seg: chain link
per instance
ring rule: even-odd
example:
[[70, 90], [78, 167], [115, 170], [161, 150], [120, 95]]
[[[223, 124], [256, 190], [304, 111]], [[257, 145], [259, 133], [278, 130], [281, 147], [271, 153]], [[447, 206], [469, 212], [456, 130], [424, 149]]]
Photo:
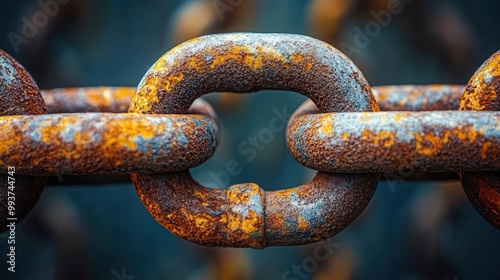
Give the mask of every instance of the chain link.
[[[475, 207], [497, 228], [500, 224], [500, 175], [500, 125], [499, 103], [499, 53], [495, 54], [474, 76], [465, 89], [459, 108], [470, 112], [448, 111], [457, 109], [465, 87], [458, 85], [405, 86], [384, 86], [371, 88], [361, 72], [347, 57], [331, 46], [320, 41], [300, 35], [243, 33], [204, 36], [182, 44], [163, 55], [145, 75], [137, 88], [81, 88], [44, 90], [40, 93], [28, 73], [6, 53], [0, 52], [1, 81], [0, 114], [13, 116], [0, 117], [0, 128], [7, 132], [0, 136], [0, 165], [4, 175], [8, 166], [15, 165], [21, 178], [26, 178], [26, 200], [22, 205], [27, 212], [35, 202], [46, 178], [34, 175], [131, 173], [133, 184], [143, 204], [159, 223], [178, 236], [203, 245], [263, 248], [269, 246], [306, 244], [331, 237], [346, 227], [363, 211], [373, 195], [382, 172], [416, 171], [421, 172], [461, 172], [464, 189]], [[287, 131], [288, 146], [296, 159], [304, 165], [319, 170], [310, 182], [292, 189], [268, 192], [251, 183], [234, 185], [224, 190], [205, 188], [192, 178], [188, 169], [203, 163], [213, 154], [219, 139], [219, 130], [212, 107], [198, 98], [205, 93], [221, 91], [250, 92], [262, 89], [274, 89], [294, 91], [311, 98], [292, 115]], [[6, 189], [2, 180], [0, 194]], [[6, 213], [0, 211], [3, 220]]]
[[[489, 58], [474, 75], [469, 82], [466, 88], [460, 104], [460, 110], [483, 111], [500, 111], [500, 51]], [[463, 188], [472, 203], [476, 208], [491, 224], [500, 229], [500, 172], [481, 172], [473, 173], [463, 172], [461, 176]], [[491, 149], [498, 152], [500, 145], [496, 142], [486, 141], [482, 144], [484, 149], [492, 148]], [[500, 128], [493, 132], [498, 138], [500, 135]], [[496, 121], [496, 127], [500, 127], [500, 121]], [[496, 161], [500, 162], [499, 157], [496, 157]], [[498, 167], [496, 171], [500, 170]]]
[[[2, 50], [0, 50], [0, 115], [35, 115], [44, 113], [44, 103], [37, 86], [35, 82], [26, 70], [13, 58]], [[19, 223], [35, 204], [44, 188], [47, 178], [43, 177], [27, 176], [14, 176], [0, 175], [0, 201], [5, 202], [0, 209], [0, 232], [5, 231], [11, 222]], [[7, 206], [8, 197], [14, 198], [14, 211], [10, 211]], [[8, 149], [3, 141], [0, 141], [0, 154], [4, 154]], [[2, 163], [2, 174], [7, 174], [10, 164]], [[2, 129], [0, 135], [10, 137], [12, 131]], [[23, 150], [16, 149], [12, 151], [18, 153]], [[14, 182], [11, 186], [8, 182]]]

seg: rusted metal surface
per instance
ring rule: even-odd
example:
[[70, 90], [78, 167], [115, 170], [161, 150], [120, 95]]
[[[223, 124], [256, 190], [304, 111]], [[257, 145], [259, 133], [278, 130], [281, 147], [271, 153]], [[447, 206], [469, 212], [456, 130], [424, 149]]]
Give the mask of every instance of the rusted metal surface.
[[498, 51], [487, 60], [484, 63], [473, 76], [467, 85], [463, 96], [460, 103], [460, 110], [489, 111], [499, 111], [500, 109], [500, 51]]
[[[304, 94], [314, 100], [321, 109], [328, 111], [378, 111], [378, 107], [367, 81], [351, 61], [331, 46], [311, 38], [297, 35], [261, 34], [228, 34], [201, 37], [182, 44], [166, 54], [155, 63], [142, 80], [134, 97], [129, 111], [135, 113], [184, 113], [193, 100], [205, 93], [221, 91], [247, 92], [262, 89], [274, 89], [291, 90]], [[370, 200], [380, 177], [380, 173], [351, 175], [318, 173], [312, 181], [298, 188], [266, 193], [253, 183], [235, 185], [226, 190], [208, 189], [196, 182], [187, 171], [156, 176], [133, 173], [132, 180], [144, 205], [161, 225], [180, 237], [208, 246], [223, 246], [263, 248], [267, 246], [305, 244], [330, 237], [344, 228], [361, 213]]]
[[[120, 173], [136, 172], [154, 174], [185, 170], [198, 165], [207, 160], [213, 153], [218, 142], [219, 131], [216, 123], [206, 109], [207, 103], [199, 101], [194, 104], [201, 109], [200, 115], [156, 115], [96, 113], [28, 116], [12, 116], [0, 117], [0, 130], [8, 133], [0, 134], [0, 169], [6, 170], [6, 166], [12, 165], [17, 167], [17, 173], [25, 175], [91, 174]], [[205, 107], [205, 115], [201, 115]]]
[[462, 184], [465, 192], [471, 202], [481, 215], [496, 228], [500, 229], [500, 172], [478, 172], [474, 173], [462, 173]]
[[44, 103], [39, 91], [38, 87], [33, 79], [27, 71], [17, 61], [4, 51], [0, 49], [0, 115], [22, 115], [43, 114], [45, 111]]
[[[492, 56], [481, 66], [468, 83], [460, 104], [460, 110], [485, 111], [500, 111], [500, 51]], [[481, 172], [479, 173], [462, 173], [461, 176], [464, 189], [471, 202], [484, 218], [497, 228], [500, 229], [500, 172]], [[492, 148], [498, 152], [500, 145], [492, 143]], [[499, 121], [497, 121], [497, 126], [499, 125]]]
[[266, 193], [266, 226], [267, 246], [300, 245], [326, 239], [338, 233], [350, 224], [354, 219], [360, 215], [368, 204], [376, 188], [377, 183], [380, 177], [380, 173], [362, 174], [337, 174], [317, 172], [316, 176], [309, 182], [297, 188]]
[[449, 110], [456, 110], [458, 107], [465, 88], [465, 86], [459, 85], [397, 85], [395, 86], [381, 86], [373, 87], [373, 93], [379, 105], [381, 111], [426, 111]]
[[[110, 112], [121, 113], [127, 111], [132, 98], [136, 91], [136, 88], [126, 87], [91, 87], [87, 88], [65, 88], [40, 90], [45, 102], [47, 113], [51, 114], [62, 113], [95, 112]], [[423, 111], [446, 110], [454, 110], [458, 107], [465, 88], [465, 86], [459, 85], [400, 85], [396, 86], [379, 86], [371, 88], [381, 110], [384, 111]]]
[[468, 112], [450, 111], [428, 112], [387, 112], [365, 113], [335, 113], [313, 114], [319, 112], [312, 102], [308, 101], [292, 116], [287, 133], [288, 145], [294, 158], [307, 167], [326, 172], [391, 172], [406, 171], [429, 172], [476, 171], [500, 170], [500, 112]]
[[275, 89], [296, 91], [312, 99], [323, 112], [378, 111], [378, 106], [371, 92], [370, 86], [358, 68], [343, 54], [328, 44], [312, 38], [300, 35], [277, 34], [234, 33], [204, 36], [189, 41], [174, 48], [159, 59], [144, 76], [132, 101], [129, 111], [139, 113], [183, 113], [195, 99], [206, 93], [223, 91], [232, 92], [251, 92], [263, 89]]
[[132, 180], [142, 202], [158, 222], [173, 233], [184, 239], [206, 246], [241, 247], [264, 248], [269, 246], [298, 245], [310, 243], [331, 237], [346, 227], [365, 209], [375, 190], [380, 174], [329, 174], [320, 172], [309, 182], [299, 187], [281, 191], [265, 192], [256, 185], [251, 183], [234, 185], [225, 190], [211, 189], [204, 187], [195, 181], [188, 171], [152, 176], [132, 175]]
[[47, 114], [66, 113], [93, 112], [109, 112], [120, 113], [127, 112], [133, 95], [135, 94], [136, 88], [126, 87], [90, 87], [86, 88], [66, 88], [41, 90], [41, 93], [46, 105]]
[[[44, 103], [36, 84], [27, 71], [12, 57], [0, 49], [0, 115], [40, 114], [44, 113]], [[17, 218], [16, 223], [20, 222], [35, 204], [44, 188], [47, 178], [43, 177], [19, 176], [17, 173], [10, 177], [14, 177], [14, 187], [15, 205], [14, 218]], [[8, 223], [7, 218], [14, 216], [9, 215], [7, 204], [9, 187], [9, 176], [4, 175], [0, 175], [0, 201], [4, 204], [0, 208], [0, 232], [6, 231]], [[0, 173], [8, 173], [8, 166], [1, 166]], [[1, 136], [10, 138], [8, 131], [2, 130]], [[20, 150], [13, 150], [12, 152], [20, 153]], [[17, 169], [18, 165], [11, 166]]]

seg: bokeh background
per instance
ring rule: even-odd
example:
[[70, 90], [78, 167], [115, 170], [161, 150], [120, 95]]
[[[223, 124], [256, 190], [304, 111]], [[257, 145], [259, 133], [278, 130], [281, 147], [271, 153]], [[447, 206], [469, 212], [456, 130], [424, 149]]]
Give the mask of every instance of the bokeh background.
[[[325, 244], [333, 248], [327, 260], [311, 262], [314, 251], [320, 244], [292, 247], [273, 247], [262, 250], [206, 248], [189, 243], [173, 235], [159, 225], [144, 208], [130, 183], [69, 186], [62, 182], [46, 187], [38, 203], [16, 230], [17, 259], [16, 274], [7, 272], [5, 239], [0, 238], [0, 279], [330, 279], [500, 279], [500, 232], [484, 220], [470, 204], [456, 179], [435, 181], [410, 181], [402, 174], [382, 180], [367, 209], [352, 225]], [[371, 85], [450, 83], [465, 84], [482, 62], [500, 48], [500, 3], [490, 0], [460, 1], [401, 0], [402, 11], [396, 14], [368, 38], [368, 43], [356, 44], [356, 34], [376, 19], [374, 12], [386, 11], [393, 0], [334, 0], [288, 1], [242, 0], [142, 1], [120, 0], [60, 0], [58, 8], [27, 42], [12, 45], [9, 34], [22, 35], [23, 18], [30, 21], [48, 0], [11, 1], [0, 0], [0, 48], [8, 52], [25, 66], [41, 88], [96, 86], [136, 86], [149, 67], [164, 53], [181, 42], [204, 34], [239, 31], [299, 33], [321, 39], [337, 47], [348, 44], [359, 49], [348, 54], [366, 76]], [[213, 93], [206, 97], [217, 110], [222, 128], [222, 141], [214, 157], [193, 171], [195, 178], [212, 187], [224, 187], [233, 183], [254, 182], [267, 190], [293, 187], [308, 181], [314, 173], [295, 162], [286, 148], [284, 131], [276, 135], [252, 161], [238, 152], [238, 146], [267, 126], [274, 115], [273, 109], [290, 113], [305, 99], [300, 94], [277, 91], [263, 91], [252, 94]], [[232, 159], [241, 166], [241, 173], [226, 180], [221, 174]], [[300, 273], [293, 272], [294, 267], [301, 269]]]

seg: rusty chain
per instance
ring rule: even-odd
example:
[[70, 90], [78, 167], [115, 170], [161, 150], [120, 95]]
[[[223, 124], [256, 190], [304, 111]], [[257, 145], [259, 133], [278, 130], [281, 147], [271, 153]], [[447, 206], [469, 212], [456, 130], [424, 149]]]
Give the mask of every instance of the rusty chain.
[[[4, 116], [9, 115], [34, 115], [45, 113], [43, 99], [35, 82], [27, 71], [13, 58], [2, 50], [0, 50], [0, 115]], [[32, 176], [15, 176], [16, 206], [15, 217], [19, 222], [26, 215], [36, 202], [48, 178]], [[12, 212], [8, 211], [7, 203], [9, 190], [8, 175], [0, 175], [0, 201], [5, 202], [0, 209], [0, 232], [7, 230], [8, 218], [12, 218]], [[3, 160], [3, 154], [9, 147], [0, 142], [0, 150]], [[2, 161], [2, 174], [7, 174], [8, 166]], [[11, 135], [10, 130], [2, 130], [1, 135]], [[20, 152], [19, 148], [13, 151]]]
[[[500, 149], [500, 111], [498, 93], [500, 89], [499, 66], [500, 54], [496, 54], [482, 66], [467, 85], [389, 86], [371, 87], [357, 67], [343, 54], [326, 43], [302, 35], [240, 33], [203, 36], [179, 45], [160, 58], [145, 75], [137, 88], [84, 88], [39, 90], [27, 72], [9, 55], [0, 51], [0, 115], [0, 127], [7, 132], [0, 135], [0, 164], [3, 175], [9, 166], [16, 166], [17, 180], [25, 180], [18, 206], [27, 213], [43, 188], [47, 176], [67, 174], [96, 174], [129, 173], [140, 199], [151, 214], [161, 225], [180, 237], [203, 245], [263, 248], [269, 246], [306, 244], [331, 237], [349, 225], [366, 207], [375, 191], [381, 172], [415, 171], [420, 172], [460, 172], [465, 191], [476, 208], [493, 226], [500, 227]], [[216, 91], [250, 92], [262, 89], [278, 89], [298, 92], [310, 98], [291, 117], [287, 131], [287, 142], [293, 156], [302, 164], [319, 171], [311, 181], [296, 188], [268, 192], [251, 183], [234, 185], [224, 190], [206, 188], [192, 178], [188, 169], [203, 163], [213, 154], [219, 140], [219, 129], [212, 107], [198, 97]], [[2, 180], [0, 193], [4, 199], [7, 180]], [[0, 216], [6, 222], [7, 213], [2, 208]]]
[[[481, 111], [500, 111], [500, 52], [497, 52], [484, 63], [471, 79], [468, 83], [460, 103], [460, 110]], [[496, 227], [500, 229], [500, 172], [479, 172], [473, 173], [465, 172], [460, 173], [463, 187], [467, 195], [472, 203], [481, 214], [492, 224]], [[490, 150], [498, 152], [498, 142], [485, 141], [482, 145], [482, 150]], [[499, 133], [497, 128], [496, 132], [490, 131], [498, 136]], [[495, 125], [498, 127], [500, 122], [498, 120]], [[492, 171], [500, 171], [499, 167]]]

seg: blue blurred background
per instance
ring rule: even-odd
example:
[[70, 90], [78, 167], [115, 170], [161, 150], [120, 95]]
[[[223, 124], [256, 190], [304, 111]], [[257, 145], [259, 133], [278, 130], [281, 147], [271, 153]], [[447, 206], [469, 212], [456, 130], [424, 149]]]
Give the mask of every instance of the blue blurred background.
[[[17, 228], [17, 271], [14, 275], [6, 271], [6, 241], [0, 237], [0, 279], [333, 279], [500, 279], [500, 232], [484, 220], [468, 201], [458, 181], [418, 182], [406, 180], [404, 174], [380, 182], [377, 191], [365, 212], [349, 227], [326, 243], [292, 247], [271, 247], [263, 250], [204, 248], [180, 239], [161, 227], [144, 208], [130, 183], [71, 186], [60, 185], [46, 187], [37, 205]], [[482, 62], [500, 48], [500, 5], [497, 1], [363, 0], [336, 0], [286, 1], [242, 0], [142, 1], [120, 0], [52, 0], [14, 1], [0, 0], [0, 48], [11, 54], [25, 66], [41, 88], [97, 86], [136, 86], [149, 67], [164, 53], [181, 42], [204, 34], [239, 31], [299, 33], [321, 39], [345, 51], [363, 72], [371, 85], [450, 83], [465, 84]], [[193, 171], [195, 179], [211, 187], [223, 187], [240, 182], [253, 182], [268, 190], [288, 188], [307, 182], [315, 173], [296, 163], [286, 149], [285, 132], [275, 134], [270, 142], [249, 161], [248, 156], [238, 152], [238, 146], [269, 125], [275, 110], [291, 113], [306, 99], [295, 92], [264, 91], [252, 94], [213, 93], [206, 97], [218, 112], [222, 130], [222, 140], [214, 157]], [[240, 174], [226, 176], [226, 163], [236, 161], [241, 168]], [[329, 246], [327, 260], [316, 260], [313, 253], [320, 246]], [[32, 34], [22, 34], [27, 21], [38, 24]], [[390, 5], [399, 5], [399, 13], [390, 13]], [[58, 7], [51, 10], [43, 9], [50, 2]]]

